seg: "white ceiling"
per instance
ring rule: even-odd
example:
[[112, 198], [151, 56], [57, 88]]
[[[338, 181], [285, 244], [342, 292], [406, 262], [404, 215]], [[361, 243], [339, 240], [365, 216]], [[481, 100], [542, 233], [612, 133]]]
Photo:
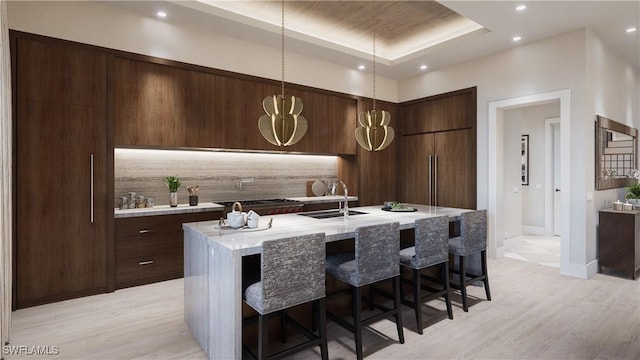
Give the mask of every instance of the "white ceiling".
[[[400, 24], [377, 25], [376, 58], [376, 74], [399, 80], [415, 76], [422, 72], [418, 67], [424, 63], [432, 70], [522, 45], [584, 27], [588, 27], [602, 39], [612, 51], [617, 52], [637, 68], [640, 67], [640, 1], [438, 1], [443, 5], [472, 21], [462, 23], [462, 30], [457, 30], [462, 36], [433, 45], [433, 41], [425, 41], [428, 35], [413, 36], [413, 43], [404, 42], [404, 47], [394, 47], [384, 43], [383, 25], [397, 30]], [[205, 32], [212, 32], [281, 49], [281, 1], [183, 1], [105, 1], [111, 5], [121, 7], [153, 17], [159, 9], [168, 12], [167, 22]], [[305, 11], [317, 2], [304, 1], [297, 4], [290, 4], [285, 6], [286, 50], [354, 68], [364, 64], [369, 72], [372, 67], [373, 30], [367, 37], [361, 33], [350, 33], [345, 21], [355, 22], [352, 15], [328, 17], [313, 19], [314, 11]], [[412, 23], [417, 27], [427, 17], [417, 10], [416, 6], [426, 7], [425, 1], [382, 1], [375, 5], [389, 12], [405, 12], [402, 25]], [[340, 14], [340, 6], [350, 6], [349, 11], [358, 15], [353, 6], [369, 9], [374, 6], [374, 2], [342, 2], [325, 1], [323, 6], [335, 8], [334, 14]], [[527, 4], [527, 10], [518, 13], [514, 8], [520, 4]], [[639, 28], [635, 33], [626, 33], [625, 29], [634, 26]], [[385, 18], [390, 22], [399, 21], [397, 16]], [[521, 36], [522, 40], [516, 43], [511, 40], [515, 36]], [[362, 17], [371, 16], [368, 11], [362, 10]], [[434, 37], [449, 36], [440, 34]]]

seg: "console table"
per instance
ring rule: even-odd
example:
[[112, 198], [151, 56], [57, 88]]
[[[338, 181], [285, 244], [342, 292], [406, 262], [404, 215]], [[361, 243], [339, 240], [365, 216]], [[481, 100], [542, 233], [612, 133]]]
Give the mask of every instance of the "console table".
[[636, 274], [640, 268], [640, 211], [618, 211], [611, 209], [599, 210], [598, 243], [599, 273], [603, 268], [609, 268], [623, 272], [631, 276], [632, 279], [636, 280]]

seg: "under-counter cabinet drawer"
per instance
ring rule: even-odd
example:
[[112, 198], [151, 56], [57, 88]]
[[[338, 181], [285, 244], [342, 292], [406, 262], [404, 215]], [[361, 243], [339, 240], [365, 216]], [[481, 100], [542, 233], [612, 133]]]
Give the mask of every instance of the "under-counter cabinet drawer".
[[116, 288], [123, 288], [183, 277], [183, 238], [182, 223], [219, 219], [222, 213], [218, 211], [209, 212], [153, 216], [147, 216], [115, 219], [116, 259]]

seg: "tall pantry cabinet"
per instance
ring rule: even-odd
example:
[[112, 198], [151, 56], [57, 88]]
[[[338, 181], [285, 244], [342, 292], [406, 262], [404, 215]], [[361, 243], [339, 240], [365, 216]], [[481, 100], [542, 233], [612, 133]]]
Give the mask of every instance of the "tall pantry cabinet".
[[476, 88], [470, 88], [401, 104], [401, 115], [399, 147], [399, 168], [398, 189], [400, 201], [414, 203], [460, 208], [476, 209]]
[[15, 137], [15, 210], [16, 228], [14, 250], [14, 308], [21, 308], [48, 302], [107, 291], [107, 218], [107, 187], [106, 54], [77, 47], [66, 46], [62, 43], [45, 42], [12, 32], [12, 51]]

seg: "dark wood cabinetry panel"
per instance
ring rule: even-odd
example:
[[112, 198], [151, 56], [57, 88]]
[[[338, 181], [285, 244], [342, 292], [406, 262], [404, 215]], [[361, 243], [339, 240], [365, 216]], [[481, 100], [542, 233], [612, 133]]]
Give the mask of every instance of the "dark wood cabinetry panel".
[[397, 139], [400, 143], [399, 156], [399, 184], [398, 189], [399, 197], [399, 201], [413, 203], [432, 205], [432, 186], [433, 180], [431, 160], [433, 156], [434, 142], [434, 134], [420, 134], [422, 135], [402, 136]]
[[[18, 39], [16, 43], [17, 47], [16, 71], [17, 87], [14, 92], [18, 99], [51, 103], [68, 104], [97, 107], [103, 107], [106, 95], [106, 60], [105, 55], [95, 51], [72, 49], [68, 46], [62, 46], [45, 41]], [[99, 67], [101, 71], [96, 71]]]
[[399, 133], [403, 135], [430, 132], [469, 128], [474, 127], [476, 119], [476, 88], [469, 88], [426, 98], [401, 104], [401, 116], [402, 120], [400, 126]]
[[400, 105], [401, 120], [399, 125], [404, 135], [399, 137], [398, 177], [398, 194], [401, 201], [460, 208], [475, 209], [477, 204], [476, 155], [476, 89], [471, 88], [414, 101]]
[[112, 99], [112, 109], [115, 126], [115, 146], [199, 147], [234, 149], [291, 151], [315, 153], [355, 154], [355, 141], [349, 136], [355, 128], [356, 115], [356, 100], [354, 99], [299, 89], [287, 90], [287, 95], [299, 96], [304, 102], [303, 116], [309, 121], [307, 133], [300, 142], [291, 147], [281, 148], [272, 145], [262, 138], [257, 126], [258, 120], [264, 113], [262, 102], [266, 96], [280, 94], [281, 88], [274, 83], [248, 80], [143, 60], [115, 57], [112, 64], [110, 95]]
[[106, 85], [106, 57], [84, 49], [54, 45], [33, 40], [18, 38], [13, 43], [18, 98], [14, 102], [15, 108], [14, 115], [16, 132], [15, 153], [16, 220], [14, 270], [14, 307], [19, 308], [75, 297], [107, 291], [107, 233], [108, 221], [112, 215], [108, 213], [107, 194], [107, 141], [105, 93]]
[[404, 202], [418, 203], [441, 206], [472, 209], [476, 207], [475, 145], [472, 129], [465, 129], [433, 133], [403, 136], [401, 142], [400, 199]]
[[435, 148], [434, 153], [437, 157], [434, 170], [437, 188], [434, 189], [436, 205], [440, 206], [471, 209], [476, 209], [476, 158], [475, 133], [470, 129], [463, 129], [435, 133]]
[[209, 212], [124, 218], [116, 219], [115, 224], [116, 252], [116, 288], [121, 288], [140, 285], [182, 277], [184, 269], [183, 250], [183, 236], [182, 223], [219, 219], [223, 213], [219, 211], [211, 211]]

